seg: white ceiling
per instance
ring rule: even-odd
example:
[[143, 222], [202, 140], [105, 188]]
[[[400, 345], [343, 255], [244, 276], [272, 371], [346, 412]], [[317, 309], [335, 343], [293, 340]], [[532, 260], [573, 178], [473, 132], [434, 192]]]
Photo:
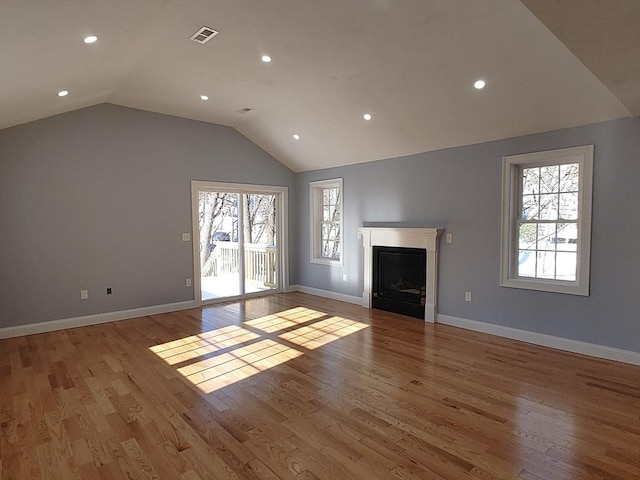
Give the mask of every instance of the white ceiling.
[[[0, 0], [0, 127], [6, 127], [104, 102], [231, 126], [293, 170], [303, 171], [380, 159], [585, 124], [640, 114], [640, 0], [570, 0], [523, 0], [532, 10], [513, 0]], [[205, 24], [221, 32], [204, 46], [193, 42], [188, 37]], [[579, 12], [580, 25], [593, 21], [589, 28], [575, 28], [571, 8]], [[488, 84], [482, 92], [473, 89], [473, 82], [482, 77]], [[82, 39], [92, 33], [99, 37], [97, 44], [85, 45]], [[274, 58], [268, 65], [259, 60], [264, 53]], [[71, 94], [60, 99], [56, 93], [66, 88]], [[236, 113], [243, 106], [255, 109], [247, 114]], [[374, 116], [369, 123], [361, 118], [366, 111]]]

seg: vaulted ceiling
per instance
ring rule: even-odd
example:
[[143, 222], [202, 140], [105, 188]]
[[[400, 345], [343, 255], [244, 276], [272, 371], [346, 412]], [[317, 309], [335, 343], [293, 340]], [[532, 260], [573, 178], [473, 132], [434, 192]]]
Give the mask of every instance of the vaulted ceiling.
[[[300, 171], [357, 163], [614, 119], [640, 114], [640, 0], [621, 0], [365, 0], [0, 0], [0, 127], [7, 127], [104, 102], [231, 126], [293, 170]], [[204, 45], [194, 42], [189, 37], [205, 24], [220, 33]], [[87, 46], [82, 39], [91, 33], [99, 40]], [[478, 78], [487, 82], [483, 90], [473, 88]], [[260, 60], [263, 54], [273, 58], [269, 64]], [[70, 93], [58, 98], [61, 89]]]

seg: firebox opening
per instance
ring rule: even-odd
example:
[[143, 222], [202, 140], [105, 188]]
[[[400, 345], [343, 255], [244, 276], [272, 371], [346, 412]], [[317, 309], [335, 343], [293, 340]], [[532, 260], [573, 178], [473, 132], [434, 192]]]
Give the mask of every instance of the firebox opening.
[[426, 298], [426, 249], [373, 246], [373, 280], [372, 307], [424, 319]]

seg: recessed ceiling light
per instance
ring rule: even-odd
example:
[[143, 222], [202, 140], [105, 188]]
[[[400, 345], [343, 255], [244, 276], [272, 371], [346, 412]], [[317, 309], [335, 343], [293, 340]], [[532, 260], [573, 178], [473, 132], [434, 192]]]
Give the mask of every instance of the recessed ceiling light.
[[66, 90], [61, 90], [63, 91], [59, 91], [57, 95], [60, 97], [63, 97], [68, 95], [70, 93]]
[[364, 119], [368, 121], [372, 119], [372, 116], [370, 114], [366, 113], [363, 116]]
[[301, 137], [297, 134], [294, 134], [293, 137], [295, 140], [299, 140], [300, 138]]
[[91, 44], [97, 41], [98, 37], [94, 35], [91, 35], [84, 38], [84, 43], [89, 44]]
[[209, 99], [210, 98], [206, 95], [202, 95], [200, 96], [201, 100], [205, 101]]
[[474, 83], [474, 87], [479, 90], [484, 88], [486, 84], [484, 80], [478, 80]]
[[268, 63], [272, 61], [271, 57], [267, 55], [263, 55], [261, 58], [261, 59], [264, 63]]

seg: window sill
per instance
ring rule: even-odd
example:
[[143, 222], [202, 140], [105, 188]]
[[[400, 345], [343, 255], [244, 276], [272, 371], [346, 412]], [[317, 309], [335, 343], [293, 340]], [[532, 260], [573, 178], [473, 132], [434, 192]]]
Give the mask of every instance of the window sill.
[[318, 264], [332, 266], [342, 266], [343, 264], [342, 260], [336, 260], [323, 257], [313, 257], [315, 258], [311, 258], [310, 263], [314, 264]]
[[589, 296], [589, 286], [581, 285], [576, 282], [574, 283], [562, 282], [551, 280], [512, 278], [501, 281], [500, 286], [505, 287], [522, 289], [564, 294], [584, 296]]

